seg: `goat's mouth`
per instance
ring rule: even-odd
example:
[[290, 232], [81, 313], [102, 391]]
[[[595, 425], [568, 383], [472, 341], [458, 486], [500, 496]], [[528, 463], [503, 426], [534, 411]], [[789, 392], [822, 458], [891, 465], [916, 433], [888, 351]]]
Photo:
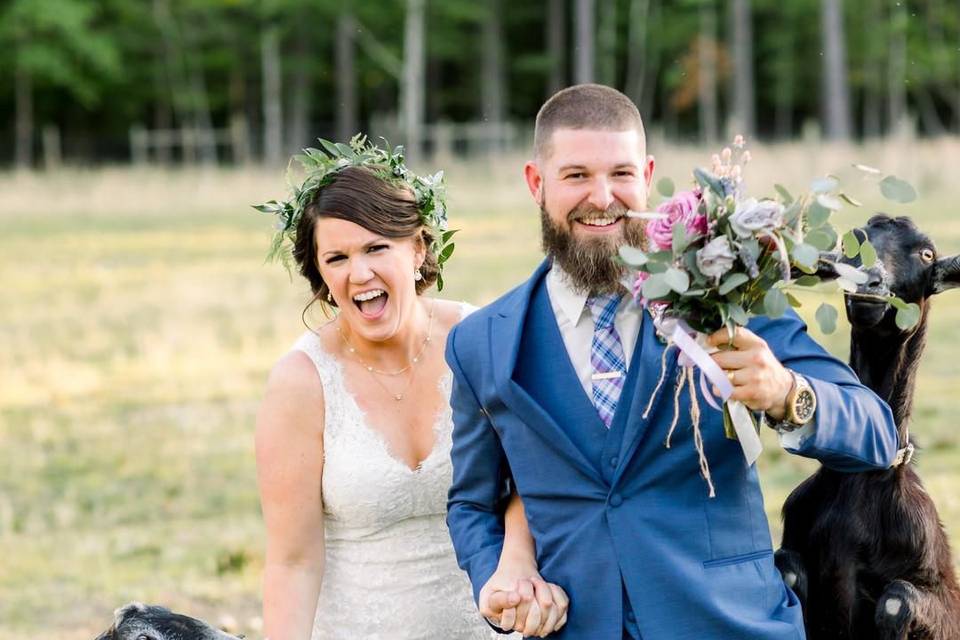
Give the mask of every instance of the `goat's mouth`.
[[891, 307], [888, 297], [875, 294], [861, 293], [845, 293], [845, 302], [847, 317], [851, 325], [855, 327], [869, 328], [878, 325], [883, 319]]

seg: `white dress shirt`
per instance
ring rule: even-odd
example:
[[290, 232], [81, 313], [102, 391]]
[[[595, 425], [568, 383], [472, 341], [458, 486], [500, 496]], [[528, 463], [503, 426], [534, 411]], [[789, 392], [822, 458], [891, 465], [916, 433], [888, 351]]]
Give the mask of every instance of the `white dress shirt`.
[[[554, 264], [546, 276], [546, 287], [552, 308], [569, 357], [584, 390], [588, 397], [592, 397], [592, 379], [591, 349], [594, 332], [595, 320], [587, 303], [588, 294], [579, 292], [573, 287], [568, 276], [560, 267]], [[614, 325], [622, 343], [626, 366], [629, 368], [634, 349], [636, 345], [643, 316], [641, 310], [635, 306], [631, 296], [625, 294], [614, 316]]]

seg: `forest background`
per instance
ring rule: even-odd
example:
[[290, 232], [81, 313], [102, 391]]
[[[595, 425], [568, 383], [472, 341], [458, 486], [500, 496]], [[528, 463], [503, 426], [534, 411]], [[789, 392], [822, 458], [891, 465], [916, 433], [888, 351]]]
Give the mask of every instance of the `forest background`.
[[[645, 118], [659, 173], [682, 186], [733, 133], [747, 134], [755, 160], [747, 170], [751, 193], [772, 194], [776, 182], [799, 194], [817, 177], [834, 172], [864, 206], [847, 206], [834, 220], [842, 229], [861, 223], [875, 210], [912, 216], [947, 254], [960, 252], [957, 169], [960, 145], [960, 5], [946, 0], [531, 0], [517, 4], [494, 0], [2, 0], [0, 9], [0, 637], [91, 638], [108, 625], [113, 608], [133, 599], [164, 604], [257, 637], [263, 537], [253, 470], [252, 423], [267, 370], [304, 329], [299, 319], [308, 288], [264, 260], [272, 222], [248, 205], [283, 195], [286, 159], [319, 136], [344, 140], [358, 130], [405, 145], [414, 168], [448, 171], [452, 226], [461, 228], [444, 295], [483, 305], [523, 278], [540, 259], [537, 213], [520, 180], [536, 110], [553, 90], [591, 80], [617, 87], [635, 99]], [[960, 535], [960, 439], [953, 428], [958, 383], [960, 294], [948, 292], [935, 304], [912, 430], [924, 448], [917, 465], [953, 539]], [[770, 438], [760, 467], [775, 542], [783, 497], [816, 465], [784, 454]], [[867, 163], [911, 181], [921, 196], [911, 205], [883, 201], [875, 184], [854, 177], [853, 162]], [[810, 328], [839, 357], [846, 358], [846, 327], [824, 337]], [[840, 301], [826, 289], [804, 297], [807, 318], [820, 300]]]

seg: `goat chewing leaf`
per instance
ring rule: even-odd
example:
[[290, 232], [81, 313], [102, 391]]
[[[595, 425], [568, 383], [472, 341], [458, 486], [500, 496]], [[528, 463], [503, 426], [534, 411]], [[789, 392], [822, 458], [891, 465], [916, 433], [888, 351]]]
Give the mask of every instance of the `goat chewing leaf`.
[[865, 240], [860, 246], [860, 255], [862, 264], [864, 268], [869, 268], [874, 266], [878, 257], [875, 249], [869, 240]]
[[854, 258], [860, 253], [860, 245], [859, 240], [854, 230], [850, 230], [843, 236], [842, 241], [843, 253], [849, 260]]
[[896, 315], [895, 320], [898, 327], [902, 330], [906, 331], [911, 329], [917, 325], [920, 319], [920, 309], [918, 305], [913, 303], [908, 303], [905, 307], [898, 309]]

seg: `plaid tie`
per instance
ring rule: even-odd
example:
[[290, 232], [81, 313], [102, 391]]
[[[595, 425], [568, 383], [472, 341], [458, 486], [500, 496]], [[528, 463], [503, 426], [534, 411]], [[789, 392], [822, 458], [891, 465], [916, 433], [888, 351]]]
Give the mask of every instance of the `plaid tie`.
[[621, 341], [614, 325], [615, 314], [621, 298], [617, 293], [590, 297], [587, 302], [595, 321], [595, 328], [591, 346], [592, 389], [592, 401], [601, 419], [608, 429], [610, 427], [623, 386], [626, 373], [625, 357]]

